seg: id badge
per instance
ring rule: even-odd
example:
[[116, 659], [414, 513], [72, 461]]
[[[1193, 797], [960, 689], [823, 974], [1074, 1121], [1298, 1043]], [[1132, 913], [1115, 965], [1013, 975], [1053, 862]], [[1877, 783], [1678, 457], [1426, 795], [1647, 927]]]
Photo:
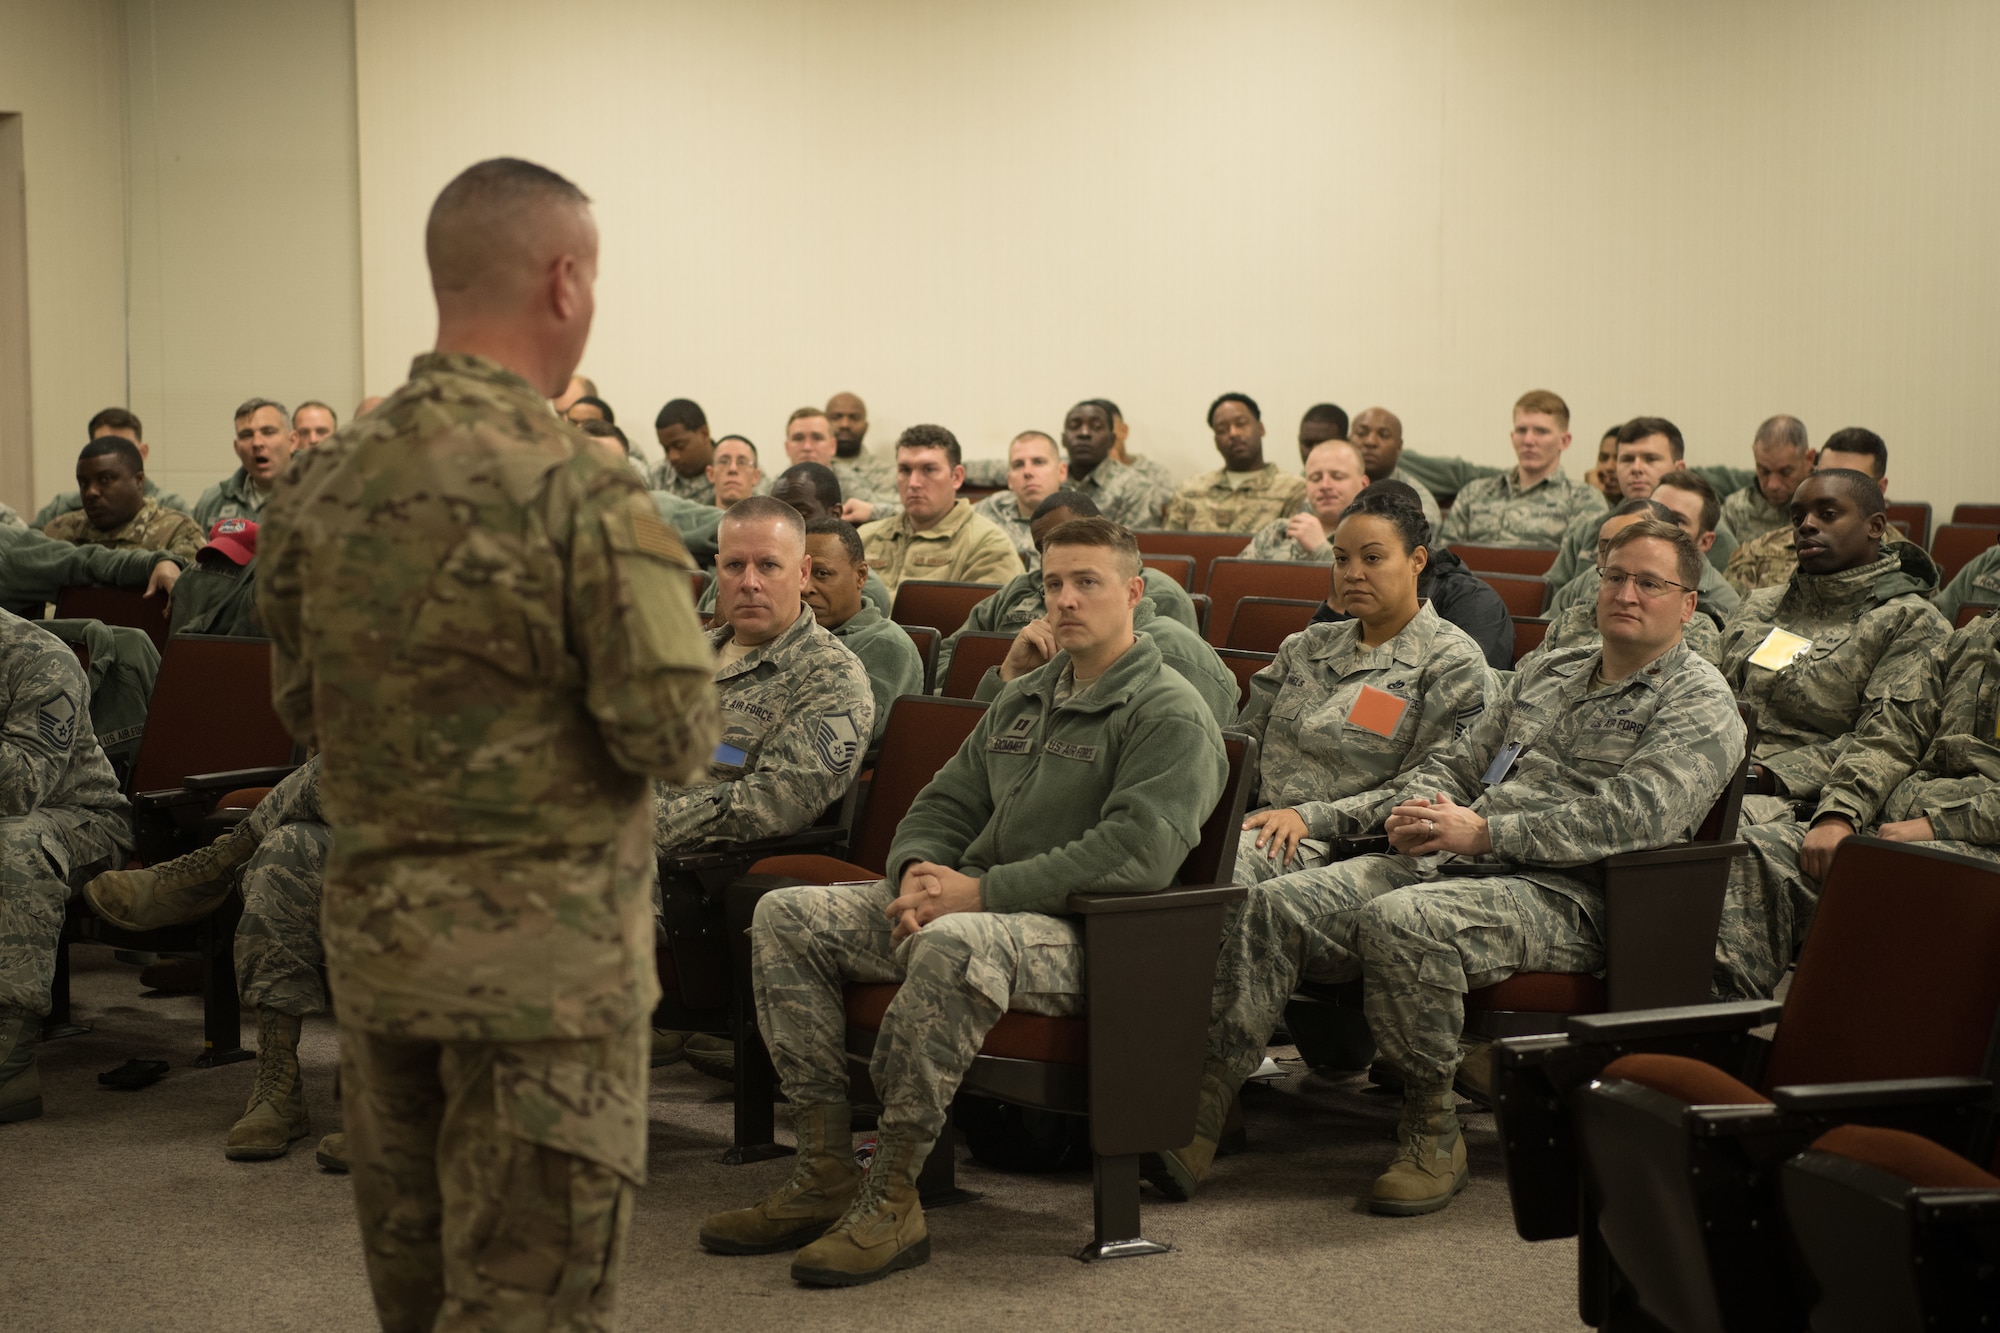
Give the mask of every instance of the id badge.
[[724, 742], [716, 745], [712, 761], [717, 764], [739, 767], [743, 766], [747, 757], [747, 751]]
[[1811, 649], [1812, 641], [1775, 626], [1749, 658], [1750, 663], [1772, 671], [1781, 671]]
[[1524, 749], [1523, 744], [1516, 742], [1511, 742], [1502, 746], [1497, 752], [1482, 780], [1486, 785], [1494, 785], [1506, 779]]

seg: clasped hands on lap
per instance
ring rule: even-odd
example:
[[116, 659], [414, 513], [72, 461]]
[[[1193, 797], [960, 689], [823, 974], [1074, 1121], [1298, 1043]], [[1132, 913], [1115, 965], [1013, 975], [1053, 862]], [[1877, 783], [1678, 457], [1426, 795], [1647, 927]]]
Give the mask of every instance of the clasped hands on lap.
[[886, 916], [893, 922], [892, 943], [898, 944], [937, 918], [954, 913], [983, 911], [983, 902], [980, 881], [947, 866], [924, 861], [911, 862], [904, 870], [898, 886], [899, 894], [886, 909]]

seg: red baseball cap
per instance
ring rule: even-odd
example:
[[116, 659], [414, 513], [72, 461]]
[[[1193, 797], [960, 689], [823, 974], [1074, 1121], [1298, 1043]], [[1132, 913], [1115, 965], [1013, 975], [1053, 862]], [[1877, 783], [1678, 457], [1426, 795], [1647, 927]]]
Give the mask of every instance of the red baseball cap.
[[239, 566], [247, 565], [255, 556], [258, 537], [258, 524], [254, 521], [238, 517], [219, 519], [211, 528], [208, 542], [201, 550], [215, 550]]

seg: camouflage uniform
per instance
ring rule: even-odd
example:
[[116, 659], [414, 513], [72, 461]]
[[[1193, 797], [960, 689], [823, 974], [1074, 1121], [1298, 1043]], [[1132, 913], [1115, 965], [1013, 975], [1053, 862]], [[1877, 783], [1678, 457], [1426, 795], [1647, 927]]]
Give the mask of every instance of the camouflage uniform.
[[873, 696], [874, 718], [870, 739], [879, 740], [886, 725], [893, 700], [902, 695], [924, 693], [924, 662], [914, 643], [902, 627], [888, 620], [879, 609], [864, 603], [861, 610], [832, 631], [837, 640], [859, 660], [866, 672]]
[[919, 533], [904, 514], [865, 523], [859, 530], [870, 568], [892, 592], [904, 580], [920, 580], [1002, 583], [1024, 572], [1011, 540], [998, 528], [975, 514], [971, 504], [961, 499], [932, 527]]
[[340, 1022], [349, 1150], [370, 1278], [384, 1326], [586, 1324], [607, 1318], [633, 1185], [644, 1179], [648, 1019], [656, 999], [648, 779], [679, 781], [696, 772], [716, 736], [711, 654], [691, 613], [684, 552], [624, 463], [582, 445], [525, 379], [477, 355], [435, 352], [415, 359], [411, 380], [377, 409], [298, 459], [263, 515], [259, 608], [273, 639], [273, 702], [295, 737], [321, 747], [321, 797], [336, 838], [326, 860], [321, 933]]
[[[1261, 740], [1258, 809], [1291, 808], [1304, 820], [1307, 835], [1284, 866], [1255, 844], [1256, 834], [1246, 830], [1239, 846], [1233, 883], [1254, 884], [1291, 870], [1327, 864], [1335, 819], [1344, 817], [1367, 829], [1385, 820], [1401, 777], [1457, 738], [1484, 712], [1497, 686], [1477, 644], [1425, 602], [1414, 619], [1394, 639], [1371, 649], [1360, 644], [1360, 621], [1315, 625], [1285, 640], [1274, 661], [1251, 678], [1249, 697], [1236, 726]], [[1401, 716], [1379, 719], [1353, 720], [1368, 690], [1402, 703]]]
[[[1929, 658], [1950, 634], [1949, 626], [1925, 598], [1936, 588], [1935, 567], [1920, 549], [1907, 542], [1888, 549], [1875, 561], [1840, 573], [1813, 576], [1799, 571], [1785, 587], [1754, 591], [1723, 632], [1722, 669], [1741, 701], [1757, 710], [1758, 734], [1754, 759], [1778, 780], [1785, 801], [1812, 806], [1833, 776], [1835, 756], [1848, 733], [1867, 729], [1883, 709], [1905, 706], [1921, 695]], [[1803, 655], [1775, 671], [1749, 661], [1775, 627], [1811, 641]], [[1746, 799], [1745, 817], [1755, 824], [1792, 816], [1783, 802], [1766, 796]]]
[[[1742, 543], [1728, 556], [1724, 577], [1739, 594], [1746, 597], [1757, 589], [1785, 585], [1797, 569], [1794, 529], [1788, 524]], [[1884, 547], [1908, 541], [1892, 526], [1884, 535]], [[1955, 609], [1945, 613], [1948, 619], [1955, 614]]]
[[712, 562], [718, 551], [717, 535], [724, 511], [714, 506], [685, 499], [668, 491], [655, 489], [649, 492], [660, 518], [671, 526], [696, 562], [705, 566]]
[[165, 551], [184, 567], [193, 565], [195, 554], [205, 542], [205, 530], [198, 527], [190, 517], [176, 510], [164, 508], [157, 501], [146, 500], [132, 519], [114, 529], [105, 530], [94, 527], [82, 509], [63, 514], [45, 526], [44, 534], [52, 538], [85, 545]]
[[[1596, 598], [1574, 602], [1559, 612], [1552, 613], [1542, 644], [1515, 663], [1515, 670], [1523, 670], [1540, 655], [1562, 649], [1601, 646], [1601, 636], [1598, 628]], [[1721, 660], [1721, 636], [1714, 622], [1707, 616], [1696, 613], [1682, 629], [1683, 642], [1702, 659], [1719, 668]]]
[[49, 1013], [56, 950], [68, 898], [98, 870], [122, 862], [133, 846], [127, 803], [89, 723], [89, 696], [85, 675], [71, 649], [56, 637], [5, 611], [0, 611], [0, 1008], [42, 1017]]
[[179, 633], [264, 637], [256, 606], [256, 558], [240, 567], [226, 558], [214, 557], [185, 571], [175, 585], [171, 601], [170, 635]]
[[[816, 622], [808, 608], [783, 633], [714, 673], [723, 725], [707, 780], [678, 788], [656, 785], [654, 797], [654, 843], [660, 852], [683, 850], [705, 842], [738, 842], [784, 835], [806, 828], [851, 786], [873, 731], [875, 705], [868, 676], [858, 658]], [[707, 635], [711, 648], [719, 650], [734, 632], [721, 626]]]
[[9, 528], [22, 529], [28, 526], [20, 514], [10, 506], [0, 502], [0, 528]]
[[1923, 684], [1914, 697], [1887, 705], [1842, 745], [1831, 777], [1808, 821], [1759, 825], [1743, 833], [1752, 850], [1733, 861], [1718, 938], [1714, 990], [1720, 999], [1769, 998], [1795, 957], [1816, 910], [1820, 887], [1800, 870], [1799, 854], [1811, 821], [1825, 815], [1842, 815], [1857, 832], [1872, 832], [1883, 824], [1928, 817], [1938, 838], [1925, 846], [2000, 861], [2000, 649], [2000, 619], [1984, 617], [1959, 630], [1926, 664]]
[[1304, 503], [1306, 492], [1304, 479], [1281, 471], [1275, 464], [1268, 463], [1249, 473], [1218, 470], [1200, 475], [1178, 489], [1168, 502], [1160, 525], [1163, 529], [1185, 531], [1253, 532], [1274, 518], [1290, 516]]
[[172, 558], [165, 552], [114, 549], [97, 546], [81, 546], [53, 539], [36, 530], [0, 527], [0, 605], [44, 604], [55, 601], [63, 587], [96, 584], [144, 588], [156, 563]]
[[[1741, 598], [1713, 566], [1704, 562], [1697, 588], [1697, 616], [1710, 621], [1712, 629], [1723, 627], [1741, 606]], [[1594, 614], [1600, 583], [1599, 571], [1593, 565], [1556, 590], [1545, 614], [1553, 618], [1575, 606], [1588, 606]]]
[[[1443, 857], [1369, 856], [1293, 873], [1255, 886], [1227, 923], [1214, 994], [1208, 1059], [1210, 1075], [1233, 1089], [1258, 1064], [1282, 1008], [1301, 976], [1318, 981], [1366, 980], [1364, 1007], [1382, 1052], [1405, 1075], [1407, 1100], [1448, 1090], [1458, 1061], [1464, 994], [1522, 971], [1592, 972], [1602, 968], [1602, 890], [1593, 879], [1559, 870], [1632, 850], [1662, 847], [1691, 835], [1722, 792], [1742, 753], [1745, 732], [1727, 687], [1713, 668], [1678, 643], [1653, 663], [1618, 682], [1593, 685], [1601, 651], [1578, 648], [1548, 655], [1520, 673], [1464, 735], [1399, 782], [1386, 805], [1445, 794], [1485, 816], [1495, 859], [1512, 864], [1514, 873], [1474, 878], [1441, 877]], [[1505, 778], [1490, 786], [1482, 780], [1504, 743], [1525, 746]], [[1361, 819], [1337, 814], [1331, 833], [1364, 832]]]
[[1383, 480], [1393, 480], [1409, 486], [1416, 493], [1431, 533], [1436, 534], [1440, 529], [1442, 522], [1440, 507], [1431, 491], [1413, 475], [1398, 466]]
[[1030, 520], [1021, 515], [1019, 502], [1011, 491], [996, 491], [973, 506], [974, 512], [999, 528], [1013, 545], [1027, 573], [1034, 574], [1040, 569], [1040, 556], [1033, 543]]
[[[1046, 611], [1045, 595], [1040, 573], [1023, 573], [974, 606], [960, 629], [941, 640], [934, 677], [934, 686], [941, 692], [959, 637], [970, 631], [1016, 633], [1030, 621], [1042, 618]], [[1199, 634], [1198, 616], [1190, 596], [1175, 579], [1159, 571], [1141, 567], [1146, 599], [1152, 601], [1154, 613], [1175, 621]]]
[[[957, 753], [915, 800], [891, 844], [888, 879], [872, 886], [779, 888], [759, 901], [752, 930], [751, 959], [758, 1020], [786, 1095], [796, 1107], [848, 1101], [842, 986], [847, 980], [903, 983], [883, 1019], [870, 1067], [884, 1132], [929, 1145], [943, 1129], [949, 1100], [988, 1031], [1007, 1009], [1062, 1016], [1082, 1009], [1083, 970], [1079, 932], [1062, 914], [1072, 892], [1147, 892], [1169, 885], [1223, 788], [1227, 767], [1218, 727], [1190, 688], [1163, 664], [1151, 640], [1142, 636], [1091, 688], [1076, 693], [1067, 653], [1008, 684]], [[921, 859], [947, 865], [980, 880], [984, 910], [943, 916], [896, 945], [885, 913], [905, 867]]]
[[1528, 489], [1519, 489], [1518, 467], [1498, 475], [1473, 481], [1458, 491], [1453, 505], [1437, 532], [1438, 543], [1511, 546], [1558, 546], [1567, 528], [1581, 518], [1596, 514], [1600, 522], [1608, 509], [1602, 494], [1558, 470]]
[[1282, 516], [1271, 520], [1256, 531], [1251, 541], [1240, 554], [1242, 558], [1303, 562], [1332, 563], [1333, 554], [1331, 536], [1315, 551], [1309, 551], [1287, 531], [1291, 516]]
[[328, 1008], [320, 970], [325, 961], [320, 924], [326, 861], [333, 837], [320, 802], [319, 763], [317, 756], [283, 780], [247, 815], [245, 823], [255, 829], [260, 844], [239, 872], [243, 911], [234, 936], [239, 992], [244, 1003], [292, 1015], [317, 1014]]
[[[231, 476], [207, 488], [195, 505], [192, 514], [201, 533], [206, 534], [219, 519], [231, 517], [257, 518], [274, 492], [261, 491], [241, 466]], [[312, 451], [300, 451], [300, 457]]]
[[1131, 530], [1150, 529], [1162, 526], [1161, 515], [1174, 492], [1170, 484], [1163, 489], [1157, 476], [1107, 457], [1086, 475], [1079, 476], [1072, 461], [1070, 475], [1063, 488], [1087, 495], [1099, 508], [1101, 515]]
[[1949, 622], [1955, 622], [1960, 609], [1968, 603], [2000, 603], [2000, 546], [1995, 546], [1976, 556], [1959, 570], [1946, 587], [1936, 595], [1935, 603], [1942, 616]]
[[106, 755], [120, 774], [128, 771], [137, 754], [144, 731], [151, 696], [158, 677], [161, 654], [149, 635], [141, 630], [123, 626], [109, 626], [95, 620], [53, 620], [38, 623], [65, 643], [84, 645], [89, 656], [89, 691], [92, 728]]
[[1475, 482], [1484, 478], [1497, 477], [1510, 470], [1488, 465], [1475, 464], [1461, 458], [1425, 454], [1405, 447], [1400, 456], [1398, 470], [1416, 478], [1427, 488], [1436, 493], [1457, 495], [1464, 492]]
[[892, 518], [902, 512], [893, 459], [886, 464], [865, 451], [853, 459], [835, 458], [829, 466], [840, 485], [843, 499], [863, 500], [875, 506], [872, 519]]
[[1736, 536], [1739, 546], [1773, 531], [1790, 530], [1789, 504], [1782, 506], [1772, 505], [1755, 483], [1728, 493], [1722, 504], [1721, 517]]
[[1154, 460], [1139, 456], [1129, 456], [1121, 465], [1138, 476], [1140, 480], [1157, 499], [1156, 510], [1163, 510], [1166, 501], [1177, 488], [1178, 483], [1173, 475], [1166, 467]]
[[[1159, 615], [1151, 598], [1142, 598], [1134, 607], [1134, 631], [1151, 638], [1163, 662], [1186, 681], [1201, 698], [1219, 727], [1231, 725], [1236, 714], [1241, 690], [1234, 675], [1205, 640], [1179, 622]], [[998, 667], [988, 669], [978, 684], [974, 698], [990, 702], [998, 697], [1003, 687]]]
[[681, 475], [670, 461], [664, 459], [651, 470], [648, 478], [649, 488], [654, 491], [664, 492], [699, 505], [714, 507], [716, 503], [714, 486], [703, 470], [690, 477]]
[[[39, 510], [30, 526], [38, 531], [45, 529], [49, 522], [63, 514], [82, 509], [80, 490], [58, 494]], [[158, 501], [163, 507], [192, 516], [193, 507], [175, 493], [161, 491], [149, 477], [142, 484], [142, 492], [147, 499]]]

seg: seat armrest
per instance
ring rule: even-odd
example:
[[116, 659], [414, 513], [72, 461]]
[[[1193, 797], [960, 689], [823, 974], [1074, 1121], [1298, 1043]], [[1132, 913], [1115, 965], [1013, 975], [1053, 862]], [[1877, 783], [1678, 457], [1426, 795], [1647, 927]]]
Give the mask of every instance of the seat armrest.
[[1066, 905], [1069, 912], [1084, 916], [1156, 911], [1236, 902], [1247, 896], [1247, 887], [1232, 885], [1176, 887], [1151, 892], [1129, 893], [1097, 893], [1081, 892], [1070, 895]]
[[1772, 1098], [1783, 1110], [1817, 1116], [1895, 1107], [1983, 1105], [1992, 1098], [1994, 1086], [1991, 1080], [1973, 1077], [1937, 1077], [1826, 1084], [1792, 1085], [1773, 1089]]
[[225, 792], [248, 787], [275, 786], [296, 771], [300, 764], [286, 764], [184, 776], [181, 787], [189, 791], [212, 792]]
[[844, 842], [848, 834], [848, 829], [837, 825], [824, 825], [809, 828], [793, 834], [665, 855], [659, 859], [662, 872], [700, 873], [739, 862], [748, 865], [767, 857], [815, 850]]
[[131, 793], [132, 804], [139, 810], [159, 811], [185, 807], [206, 805], [216, 793], [206, 790], [195, 790], [184, 787], [171, 788]]
[[1727, 841], [1686, 843], [1659, 849], [1639, 851], [1621, 854], [1598, 861], [1588, 868], [1599, 870], [1731, 858], [1748, 850], [1748, 843], [1733, 839]]
[[1572, 1016], [1567, 1019], [1566, 1029], [1571, 1038], [1586, 1044], [1600, 1045], [1687, 1035], [1691, 1036], [1734, 1031], [1746, 1031], [1778, 1020], [1783, 1004], [1773, 1001], [1742, 1001]]

